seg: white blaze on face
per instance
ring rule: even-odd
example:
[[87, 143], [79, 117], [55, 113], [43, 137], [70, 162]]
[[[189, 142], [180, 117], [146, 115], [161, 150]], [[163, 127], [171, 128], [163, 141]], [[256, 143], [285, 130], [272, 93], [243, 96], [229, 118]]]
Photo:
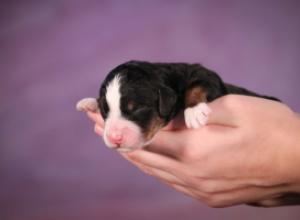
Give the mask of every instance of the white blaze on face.
[[[107, 146], [113, 148], [120, 147], [117, 149], [122, 150], [135, 149], [143, 146], [144, 142], [142, 134], [140, 128], [133, 122], [126, 119], [122, 116], [121, 107], [120, 78], [121, 77], [117, 75], [108, 85], [106, 89], [106, 100], [109, 108], [108, 117], [106, 118], [104, 130], [104, 140]], [[122, 141], [118, 144], [114, 143], [113, 139], [118, 139], [119, 137]]]
[[120, 89], [120, 77], [117, 75], [108, 85], [106, 89], [106, 98], [109, 108], [109, 116], [117, 118], [117, 117], [121, 117], [120, 102], [121, 98]]

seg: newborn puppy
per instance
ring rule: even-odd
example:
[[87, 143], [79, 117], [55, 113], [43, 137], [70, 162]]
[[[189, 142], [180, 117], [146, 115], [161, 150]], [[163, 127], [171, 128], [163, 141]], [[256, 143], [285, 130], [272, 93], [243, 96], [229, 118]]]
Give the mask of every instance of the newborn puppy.
[[272, 97], [259, 95], [243, 88], [224, 83], [220, 77], [212, 71], [198, 64], [174, 63], [154, 63], [139, 61], [131, 61], [120, 65], [115, 68], [109, 73], [101, 86], [98, 99], [92, 98], [87, 98], [83, 99], [77, 103], [77, 110], [82, 111], [90, 110], [95, 111], [100, 110], [101, 114], [105, 121], [103, 138], [108, 147], [117, 149], [121, 151], [131, 151], [146, 146], [152, 139], [156, 133], [176, 116], [179, 111], [184, 110], [184, 117], [187, 128], [197, 129], [206, 124], [208, 118], [211, 111], [206, 103], [226, 94], [240, 94], [260, 97], [280, 101]]

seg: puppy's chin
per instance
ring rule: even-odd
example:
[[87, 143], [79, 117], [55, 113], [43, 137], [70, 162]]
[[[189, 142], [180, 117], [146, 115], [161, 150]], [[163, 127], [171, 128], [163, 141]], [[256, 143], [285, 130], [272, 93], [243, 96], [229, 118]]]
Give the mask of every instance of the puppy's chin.
[[141, 146], [139, 147], [122, 147], [116, 148], [117, 151], [121, 153], [129, 153], [142, 148], [145, 146]]
[[133, 151], [147, 147], [150, 143], [151, 143], [152, 139], [150, 140], [144, 140], [139, 143], [137, 143], [133, 145], [126, 145], [116, 146], [109, 144], [111, 143], [106, 143], [109, 148], [117, 150], [118, 152], [125, 153], [133, 152]]

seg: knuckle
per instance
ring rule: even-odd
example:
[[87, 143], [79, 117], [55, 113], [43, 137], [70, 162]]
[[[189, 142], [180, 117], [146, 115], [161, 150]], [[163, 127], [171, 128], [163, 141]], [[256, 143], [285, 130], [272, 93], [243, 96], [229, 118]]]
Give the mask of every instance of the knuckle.
[[220, 99], [222, 105], [223, 105], [228, 108], [237, 107], [242, 106], [242, 96], [230, 94], [225, 96]]

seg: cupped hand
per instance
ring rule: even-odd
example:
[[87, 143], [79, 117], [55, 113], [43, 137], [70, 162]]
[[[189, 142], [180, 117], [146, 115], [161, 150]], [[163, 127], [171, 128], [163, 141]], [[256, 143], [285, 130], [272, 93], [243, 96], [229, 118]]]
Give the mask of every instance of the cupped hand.
[[[300, 164], [300, 118], [284, 104], [259, 98], [234, 95], [229, 95], [218, 99], [209, 104], [212, 111], [207, 125], [199, 129], [186, 129], [184, 125], [182, 115], [180, 115], [156, 135], [151, 144], [146, 148], [129, 153], [120, 154], [125, 158], [130, 161], [146, 173], [153, 176], [177, 190], [189, 196], [200, 200], [213, 207], [222, 207], [245, 203], [262, 206], [273, 206], [293, 204], [300, 204], [300, 176], [298, 168]], [[96, 123], [95, 130], [97, 134], [102, 135], [104, 123], [99, 113], [87, 112], [88, 116]]]

